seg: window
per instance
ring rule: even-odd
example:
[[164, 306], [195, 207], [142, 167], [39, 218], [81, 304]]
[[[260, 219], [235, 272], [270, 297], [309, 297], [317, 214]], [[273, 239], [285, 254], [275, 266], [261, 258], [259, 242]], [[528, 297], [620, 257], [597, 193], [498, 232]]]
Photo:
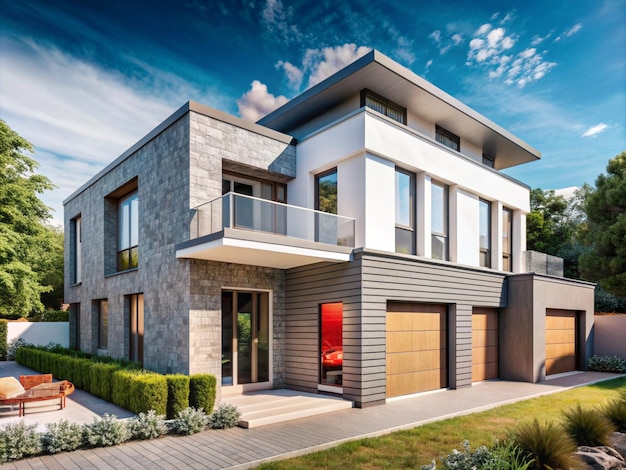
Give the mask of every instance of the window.
[[106, 350], [108, 347], [108, 300], [99, 300], [97, 306], [97, 316], [98, 326], [97, 330], [98, 338], [97, 345], [98, 343], [98, 349]]
[[482, 163], [486, 166], [491, 167], [489, 168], [494, 168], [494, 158], [484, 153], [483, 154], [482, 159]]
[[414, 207], [415, 179], [413, 174], [397, 167], [395, 173], [395, 251], [399, 253], [411, 254], [415, 254], [415, 226]]
[[143, 365], [144, 324], [144, 298], [143, 294], [134, 294], [125, 297], [125, 304], [128, 314], [128, 353], [129, 360], [136, 362]]
[[320, 305], [320, 354], [321, 358], [320, 371], [320, 383], [324, 385], [338, 386], [342, 386], [343, 354], [342, 332], [343, 318], [343, 302], [329, 303]]
[[432, 180], [431, 185], [431, 256], [433, 259], [448, 260], [448, 189], [446, 185], [433, 181]]
[[460, 151], [460, 138], [456, 135], [441, 127], [437, 125], [436, 128], [436, 133], [435, 137], [436, 141], [456, 151]]
[[[336, 215], [337, 213], [338, 192], [337, 179], [337, 168], [315, 176], [315, 209], [318, 211]], [[328, 216], [319, 213], [315, 213], [316, 241], [336, 245], [338, 238], [338, 222], [336, 217]]]
[[117, 271], [123, 271], [136, 268], [138, 267], [138, 193], [135, 191], [120, 200], [118, 208], [118, 242], [117, 265]]
[[512, 271], [512, 222], [513, 214], [510, 209], [503, 208], [502, 213], [502, 271]]
[[70, 333], [70, 348], [80, 350], [80, 303], [72, 303], [69, 307]]
[[70, 284], [79, 284], [82, 280], [82, 263], [81, 259], [82, 247], [82, 231], [81, 218], [80, 216], [70, 220], [70, 254]]
[[479, 202], [480, 205], [479, 210], [480, 214], [479, 227], [479, 244], [480, 254], [479, 265], [483, 267], [491, 267], [491, 203], [481, 199]]
[[376, 94], [369, 90], [366, 89], [361, 92], [361, 106], [366, 106], [402, 124], [406, 124], [406, 109]]

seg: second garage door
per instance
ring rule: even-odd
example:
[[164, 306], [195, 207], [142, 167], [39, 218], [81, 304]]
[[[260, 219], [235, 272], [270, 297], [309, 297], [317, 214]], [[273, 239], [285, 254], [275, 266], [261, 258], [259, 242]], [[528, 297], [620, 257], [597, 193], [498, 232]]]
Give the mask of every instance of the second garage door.
[[475, 308], [473, 309], [472, 322], [472, 381], [475, 382], [498, 378], [498, 313], [497, 309], [483, 308]]
[[388, 307], [386, 326], [386, 343], [387, 397], [393, 397], [447, 387], [447, 309], [445, 305], [393, 302], [389, 302]]
[[546, 313], [546, 375], [549, 375], [572, 371], [576, 370], [576, 311], [548, 309]]

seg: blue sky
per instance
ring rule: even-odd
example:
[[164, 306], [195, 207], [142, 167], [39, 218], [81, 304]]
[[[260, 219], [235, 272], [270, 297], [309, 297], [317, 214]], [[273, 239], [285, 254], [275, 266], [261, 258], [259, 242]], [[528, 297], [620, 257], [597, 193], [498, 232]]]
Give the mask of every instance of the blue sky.
[[41, 171], [59, 187], [42, 197], [55, 211], [54, 222], [62, 222], [62, 200], [189, 99], [254, 121], [374, 47], [542, 151], [542, 160], [506, 172], [533, 187], [548, 189], [592, 184], [611, 158], [626, 148], [626, 0], [482, 1], [416, 1], [412, 2], [357, 0], [332, 1], [242, 0], [220, 1], [0, 0], [0, 117], [37, 147], [35, 155]]

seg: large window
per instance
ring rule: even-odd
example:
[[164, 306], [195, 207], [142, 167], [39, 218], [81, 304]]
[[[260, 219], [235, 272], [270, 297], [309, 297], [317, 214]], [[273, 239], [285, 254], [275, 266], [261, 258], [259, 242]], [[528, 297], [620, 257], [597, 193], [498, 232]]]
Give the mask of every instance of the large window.
[[104, 350], [108, 349], [108, 300], [99, 300], [97, 307], [97, 320], [98, 349]]
[[137, 362], [143, 365], [144, 326], [144, 298], [143, 294], [134, 294], [125, 297], [125, 305], [128, 317], [128, 354], [129, 360]]
[[456, 135], [449, 131], [437, 125], [436, 128], [436, 132], [435, 137], [436, 141], [441, 143], [446, 146], [457, 151], [460, 151], [460, 138]]
[[479, 202], [480, 221], [479, 219], [479, 255], [480, 257], [479, 262], [481, 267], [491, 267], [491, 203], [481, 199]]
[[396, 168], [395, 173], [395, 251], [399, 253], [411, 254], [415, 254], [415, 217], [414, 210], [415, 179], [413, 174], [400, 168]]
[[122, 271], [133, 269], [138, 267], [138, 193], [135, 191], [120, 200], [118, 208], [118, 242], [117, 265], [117, 270]]
[[431, 256], [433, 259], [448, 260], [448, 187], [440, 182], [431, 181], [431, 249], [432, 251]]
[[369, 90], [363, 90], [361, 93], [361, 106], [366, 106], [394, 120], [403, 124], [406, 124], [406, 109], [381, 96], [376, 94]]
[[[321, 212], [337, 215], [338, 192], [337, 179], [337, 168], [331, 170], [315, 176], [315, 209]], [[317, 213], [315, 221], [316, 223], [316, 241], [333, 244], [337, 244], [338, 231], [337, 220], [336, 218]]]
[[502, 271], [512, 271], [512, 220], [513, 214], [510, 209], [503, 208], [502, 213]]
[[82, 280], [82, 263], [81, 259], [82, 255], [82, 230], [81, 217], [76, 217], [70, 221], [70, 260], [71, 264], [70, 269], [70, 280], [71, 284], [79, 284]]
[[321, 358], [320, 383], [324, 385], [338, 386], [342, 386], [343, 356], [343, 344], [342, 340], [343, 334], [343, 302], [329, 303], [320, 305], [320, 354]]

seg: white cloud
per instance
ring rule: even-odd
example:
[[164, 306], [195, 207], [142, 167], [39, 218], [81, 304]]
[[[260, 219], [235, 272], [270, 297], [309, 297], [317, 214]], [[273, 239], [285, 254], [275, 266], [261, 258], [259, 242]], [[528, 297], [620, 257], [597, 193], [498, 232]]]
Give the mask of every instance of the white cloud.
[[[429, 36], [433, 41], [439, 49], [440, 55], [446, 54], [452, 47], [456, 47], [463, 43], [463, 39], [462, 35], [458, 33], [454, 33], [448, 37], [444, 37], [441, 30], [434, 30]], [[449, 35], [454, 30], [450, 31], [453, 27], [452, 25], [448, 25], [448, 31]]]
[[285, 62], [281, 60], [276, 65], [277, 68], [282, 68], [287, 78], [290, 87], [295, 90], [299, 89], [302, 83], [304, 72], [300, 69], [289, 62]]
[[456, 33], [451, 38], [455, 46], [456, 46], [460, 45], [463, 41], [463, 36], [462, 38], [461, 34]]
[[428, 36], [431, 38], [437, 43], [439, 43], [441, 40], [441, 31], [439, 30], [435, 30]]
[[244, 119], [255, 122], [277, 108], [284, 104], [289, 100], [284, 96], [275, 96], [268, 92], [267, 86], [255, 79], [251, 85], [251, 89], [240, 98], [237, 101], [240, 116]]
[[482, 25], [481, 25], [479, 29], [475, 32], [475, 36], [483, 36], [485, 35], [491, 30], [492, 26], [491, 24], [487, 23]]
[[579, 24], [576, 24], [567, 30], [563, 33], [566, 37], [570, 37], [578, 32], [582, 27], [583, 26], [582, 23], [577, 23]]
[[309, 73], [309, 78], [308, 87], [311, 87], [322, 81], [369, 52], [371, 48], [363, 46], [358, 47], [354, 44], [345, 44], [342, 46], [332, 47], [328, 47], [320, 49], [308, 49], [305, 54], [303, 61], [303, 69]]
[[296, 41], [302, 40], [302, 34], [296, 25], [291, 23], [293, 16], [293, 11], [291, 7], [285, 8], [283, 4], [280, 0], [267, 0], [261, 14], [262, 22], [266, 28], [267, 32], [274, 37], [274, 40], [279, 39], [286, 43], [290, 43]]
[[584, 132], [581, 136], [581, 137], [585, 138], [590, 137], [594, 137], [601, 133], [605, 131], [609, 126], [604, 123], [600, 123], [596, 125], [591, 127]]

